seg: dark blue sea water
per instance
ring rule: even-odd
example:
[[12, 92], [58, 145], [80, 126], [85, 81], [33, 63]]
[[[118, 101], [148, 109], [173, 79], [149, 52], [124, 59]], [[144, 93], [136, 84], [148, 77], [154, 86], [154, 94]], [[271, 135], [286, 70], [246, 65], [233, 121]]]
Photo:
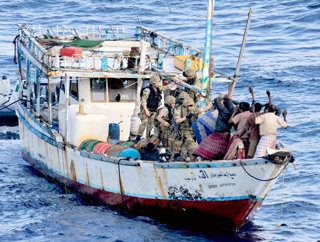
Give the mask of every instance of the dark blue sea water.
[[[320, 239], [320, 180], [319, 176], [320, 164], [320, 130], [318, 121], [320, 117], [320, 0], [278, 0], [260, 1], [229, 0], [227, 1], [215, 0], [213, 53], [216, 68], [233, 76], [249, 8], [253, 8], [253, 17], [234, 98], [241, 101], [250, 100], [248, 86], [254, 87], [257, 99], [262, 102], [267, 102], [265, 90], [270, 89], [275, 104], [288, 110], [289, 129], [279, 131], [279, 140], [296, 154], [297, 171], [289, 166], [283, 182], [281, 176], [259, 211], [255, 215], [252, 222], [243, 227], [237, 235], [226, 235], [205, 230], [176, 228], [144, 217], [130, 218], [121, 215], [103, 206], [89, 204], [75, 194], [67, 193], [58, 185], [50, 182], [33, 171], [27, 163], [22, 160], [20, 153], [20, 143], [13, 134], [15, 129], [1, 128], [0, 140], [0, 241], [18, 240], [29, 241], [203, 241], [216, 241], [316, 241]], [[207, 1], [173, 0], [166, 1], [118, 0], [62, 0], [58, 1], [42, 0], [0, 0], [0, 75], [5, 75], [14, 81], [16, 68], [13, 62], [13, 40], [17, 33], [16, 23], [25, 23], [54, 28], [58, 24], [75, 27], [90, 24], [109, 27], [122, 26], [133, 29], [138, 23], [138, 16], [143, 25], [203, 50]], [[212, 89], [217, 94], [223, 89], [227, 90], [227, 83], [221, 83]], [[282, 201], [283, 211], [278, 223]]]

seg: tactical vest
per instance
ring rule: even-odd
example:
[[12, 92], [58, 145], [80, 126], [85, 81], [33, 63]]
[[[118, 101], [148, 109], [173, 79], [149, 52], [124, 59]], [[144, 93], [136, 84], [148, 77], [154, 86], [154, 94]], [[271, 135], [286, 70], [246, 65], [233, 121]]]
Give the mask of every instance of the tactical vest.
[[149, 88], [150, 90], [150, 94], [148, 99], [147, 100], [147, 107], [149, 111], [153, 112], [157, 111], [157, 110], [162, 99], [161, 92], [159, 88], [155, 91], [151, 84], [145, 88]]

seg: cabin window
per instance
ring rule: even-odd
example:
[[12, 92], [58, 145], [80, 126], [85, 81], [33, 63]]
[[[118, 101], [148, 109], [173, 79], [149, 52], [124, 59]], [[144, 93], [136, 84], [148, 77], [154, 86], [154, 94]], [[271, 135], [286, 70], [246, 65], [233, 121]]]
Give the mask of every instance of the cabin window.
[[[78, 78], [76, 77], [70, 77], [70, 82], [69, 95], [74, 98], [74, 99], [79, 100]], [[59, 89], [61, 89], [65, 94], [65, 86], [66, 84], [64, 82], [65, 79], [61, 78], [60, 82], [60, 86]]]
[[122, 79], [110, 78], [109, 80], [108, 78], [109, 90], [109, 101], [112, 102], [133, 102], [136, 100], [137, 84], [137, 79]]
[[78, 100], [79, 96], [78, 95], [78, 78], [76, 77], [72, 77], [70, 81], [70, 94], [74, 99]]
[[91, 90], [91, 96], [92, 102], [104, 102], [107, 100], [106, 95], [106, 79], [104, 78], [93, 78], [90, 80]]

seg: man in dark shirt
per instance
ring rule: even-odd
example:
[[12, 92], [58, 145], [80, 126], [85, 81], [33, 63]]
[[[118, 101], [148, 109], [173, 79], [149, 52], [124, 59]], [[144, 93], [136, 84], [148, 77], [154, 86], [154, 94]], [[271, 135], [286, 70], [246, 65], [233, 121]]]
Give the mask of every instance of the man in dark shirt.
[[229, 90], [228, 95], [223, 95], [223, 94], [214, 99], [214, 103], [219, 112], [218, 117], [216, 123], [215, 132], [229, 132], [230, 129], [229, 120], [234, 110], [234, 109], [230, 93], [232, 93], [230, 91], [231, 85], [229, 85]]
[[228, 95], [221, 95], [214, 100], [214, 104], [219, 112], [214, 133], [211, 134], [199, 144], [193, 154], [207, 160], [213, 159], [217, 160], [223, 158], [228, 144], [230, 127], [228, 122], [232, 114], [234, 109], [231, 98], [231, 94], [232, 84], [230, 84], [228, 90]]

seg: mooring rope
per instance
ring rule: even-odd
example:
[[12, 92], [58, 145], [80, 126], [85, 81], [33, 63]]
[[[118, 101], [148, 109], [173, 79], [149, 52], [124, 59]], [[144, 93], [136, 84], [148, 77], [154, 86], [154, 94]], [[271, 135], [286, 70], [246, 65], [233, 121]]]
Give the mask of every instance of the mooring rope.
[[251, 177], [257, 180], [262, 181], [271, 181], [277, 179], [280, 175], [282, 171], [286, 168], [289, 163], [289, 162], [288, 160], [284, 167], [279, 174], [272, 178], [266, 179], [261, 179], [257, 177], [256, 177], [248, 172], [245, 168], [241, 160], [240, 159], [240, 164], [244, 171]]

